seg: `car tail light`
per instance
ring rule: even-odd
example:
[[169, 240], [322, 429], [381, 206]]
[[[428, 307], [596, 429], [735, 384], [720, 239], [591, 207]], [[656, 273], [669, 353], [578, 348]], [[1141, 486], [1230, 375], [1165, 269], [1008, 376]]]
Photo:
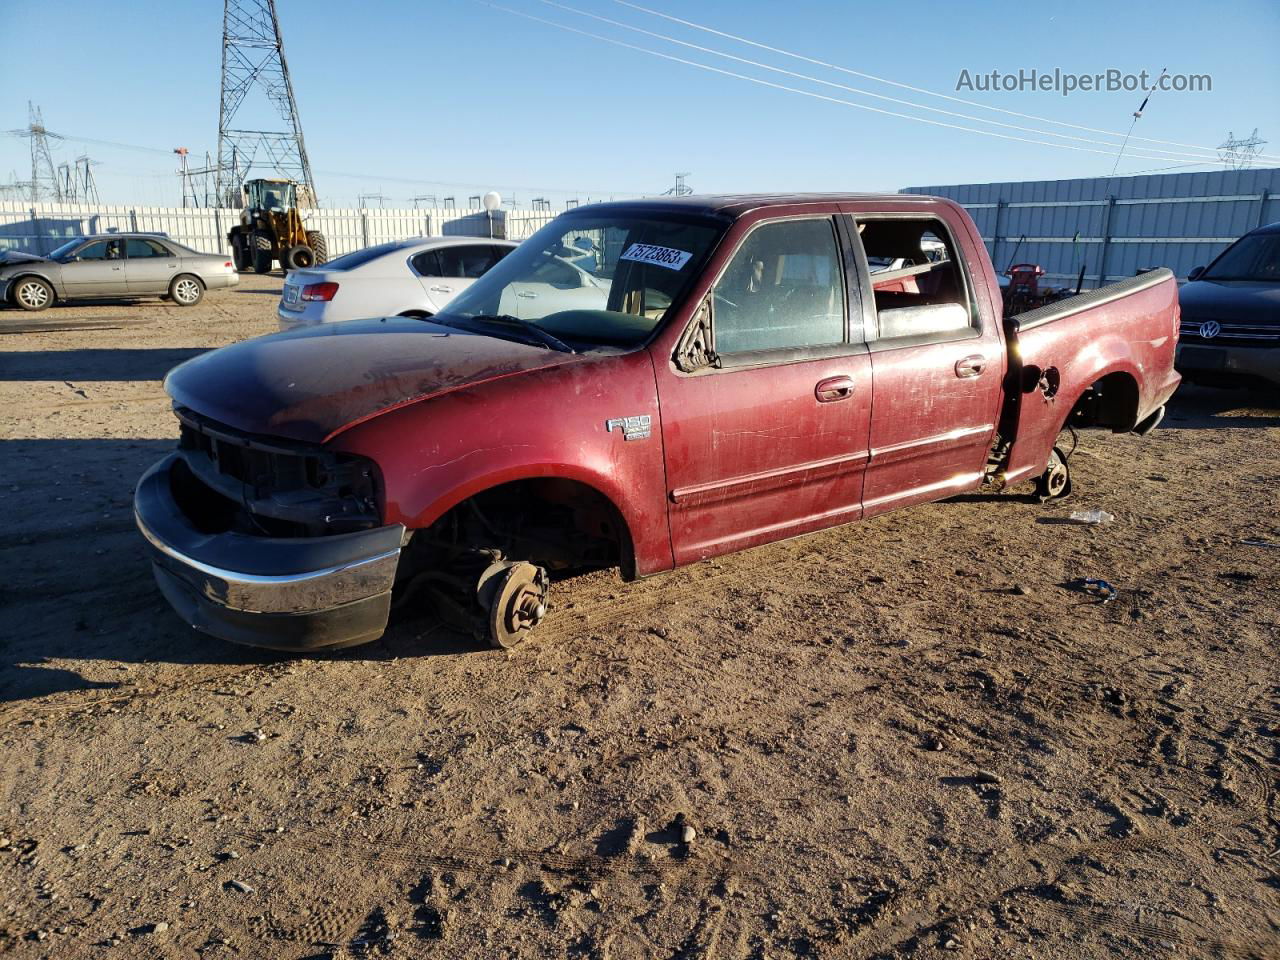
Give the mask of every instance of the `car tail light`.
[[306, 301], [331, 301], [337, 292], [339, 284], [332, 282], [326, 282], [304, 286], [299, 299]]
[[224, 267], [228, 268], [232, 268], [233, 266], [233, 262], [229, 260], [224, 263]]

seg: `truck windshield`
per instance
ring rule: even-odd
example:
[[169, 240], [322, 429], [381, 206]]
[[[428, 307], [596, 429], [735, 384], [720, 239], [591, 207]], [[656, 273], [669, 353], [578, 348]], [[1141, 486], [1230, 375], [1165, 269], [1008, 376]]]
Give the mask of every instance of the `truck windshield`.
[[1202, 280], [1280, 282], [1280, 234], [1270, 233], [1243, 237], [1223, 253], [1202, 276]]
[[586, 344], [628, 346], [644, 341], [684, 295], [725, 228], [719, 222], [693, 217], [663, 216], [646, 217], [575, 214], [561, 216], [536, 233], [450, 303], [440, 317], [465, 321], [498, 318], [533, 325], [561, 340]]

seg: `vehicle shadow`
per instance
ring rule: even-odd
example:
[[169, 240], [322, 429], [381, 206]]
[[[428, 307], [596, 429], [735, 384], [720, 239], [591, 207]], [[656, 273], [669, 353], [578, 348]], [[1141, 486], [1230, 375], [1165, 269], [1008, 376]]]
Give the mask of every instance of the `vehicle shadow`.
[[7, 381], [77, 381], [81, 380], [118, 381], [160, 380], [175, 366], [205, 352], [208, 347], [174, 348], [83, 349], [63, 351], [23, 351], [5, 352], [0, 377]]
[[1182, 385], [1169, 403], [1167, 415], [1159, 429], [1266, 428], [1280, 426], [1280, 390], [1250, 389], [1233, 390], [1193, 385]]
[[6, 465], [0, 507], [6, 519], [6, 536], [0, 540], [0, 702], [29, 699], [67, 691], [111, 688], [87, 676], [101, 677], [97, 671], [76, 672], [76, 662], [248, 665], [280, 662], [301, 656], [369, 660], [485, 652], [476, 642], [445, 627], [423, 607], [396, 617], [384, 638], [370, 644], [339, 651], [296, 654], [236, 646], [191, 629], [173, 612], [154, 584], [147, 548], [132, 519], [133, 486], [147, 468], [174, 448], [172, 439], [128, 440], [96, 439], [0, 440], [0, 461]]

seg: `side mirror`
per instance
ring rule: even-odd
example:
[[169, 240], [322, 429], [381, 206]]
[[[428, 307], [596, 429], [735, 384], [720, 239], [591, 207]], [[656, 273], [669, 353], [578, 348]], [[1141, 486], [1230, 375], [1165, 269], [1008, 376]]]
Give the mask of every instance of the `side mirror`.
[[1196, 281], [1205, 271], [1205, 266], [1196, 266], [1188, 273], [1188, 281]]

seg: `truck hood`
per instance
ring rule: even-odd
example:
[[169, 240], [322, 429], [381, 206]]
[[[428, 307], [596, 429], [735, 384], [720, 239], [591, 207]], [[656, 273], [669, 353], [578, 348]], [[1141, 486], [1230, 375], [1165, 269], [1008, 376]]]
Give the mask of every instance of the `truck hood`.
[[1186, 284], [1179, 290], [1179, 301], [1183, 319], [1189, 321], [1203, 321], [1212, 320], [1258, 324], [1280, 324], [1280, 282], [1198, 280]]
[[574, 361], [577, 356], [451, 328], [418, 319], [397, 317], [322, 325], [245, 341], [205, 353], [173, 369], [165, 379], [165, 388], [176, 404], [225, 425], [250, 433], [321, 444], [350, 426], [393, 408], [483, 382]]

